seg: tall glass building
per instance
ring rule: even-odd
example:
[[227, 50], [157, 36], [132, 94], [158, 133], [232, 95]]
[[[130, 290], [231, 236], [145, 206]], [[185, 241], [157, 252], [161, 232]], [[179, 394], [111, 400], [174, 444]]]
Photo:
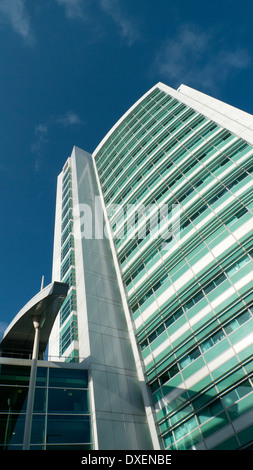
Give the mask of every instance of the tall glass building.
[[53, 329], [50, 344], [50, 355], [62, 355], [62, 360], [81, 361], [83, 357], [89, 357], [91, 410], [95, 448], [192, 449], [245, 449], [253, 446], [253, 357], [253, 235], [253, 116], [183, 85], [176, 90], [159, 83], [134, 104], [109, 132], [91, 156], [75, 146], [58, 179], [53, 272], [53, 279], [69, 283], [69, 292]]

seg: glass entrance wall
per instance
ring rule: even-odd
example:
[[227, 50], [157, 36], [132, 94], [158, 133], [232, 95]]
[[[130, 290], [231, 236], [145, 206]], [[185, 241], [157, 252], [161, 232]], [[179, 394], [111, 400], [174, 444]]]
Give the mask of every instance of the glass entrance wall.
[[[83, 369], [68, 368], [60, 367], [53, 367], [48, 365], [38, 368], [35, 393], [30, 450], [81, 449], [92, 449], [92, 440], [90, 422], [88, 380], [88, 371]], [[30, 366], [7, 364], [0, 364], [0, 450], [22, 450], [30, 373]]]

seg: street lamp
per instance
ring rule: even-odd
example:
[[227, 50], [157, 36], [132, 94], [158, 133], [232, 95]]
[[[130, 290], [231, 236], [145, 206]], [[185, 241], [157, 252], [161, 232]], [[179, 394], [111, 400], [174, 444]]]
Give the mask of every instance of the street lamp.
[[23, 446], [23, 450], [29, 450], [30, 446], [31, 433], [32, 423], [32, 418], [34, 402], [35, 389], [37, 370], [37, 364], [38, 360], [39, 348], [40, 330], [45, 322], [45, 317], [40, 317], [34, 316], [32, 319], [35, 332], [34, 336], [34, 340], [32, 358], [31, 371], [30, 376], [28, 396], [27, 405], [27, 409], [25, 423], [24, 435]]

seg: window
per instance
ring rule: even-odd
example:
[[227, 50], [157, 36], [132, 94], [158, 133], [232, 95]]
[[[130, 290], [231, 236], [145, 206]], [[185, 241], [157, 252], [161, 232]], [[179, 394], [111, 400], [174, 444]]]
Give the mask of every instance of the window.
[[252, 318], [249, 311], [247, 310], [246, 310], [237, 317], [224, 326], [224, 331], [227, 333], [225, 334], [229, 334], [247, 321]]
[[173, 366], [164, 373], [159, 377], [161, 385], [165, 384], [166, 382], [176, 375], [179, 371], [178, 365], [176, 364]]
[[66, 299], [65, 299], [60, 311], [60, 325], [62, 325], [71, 313], [72, 312], [77, 310], [76, 291], [73, 289], [72, 289]]
[[61, 279], [65, 276], [70, 267], [70, 266], [75, 264], [75, 257], [73, 249], [69, 252], [69, 253], [61, 267]]
[[242, 267], [250, 261], [250, 259], [248, 255], [245, 255], [238, 261], [233, 264], [230, 268], [226, 269], [226, 273], [229, 277], [233, 275], [235, 273]]
[[201, 291], [196, 294], [187, 302], [183, 305], [184, 310], [187, 311], [192, 307], [204, 297], [204, 295], [202, 291]]
[[143, 350], [153, 341], [166, 330], [164, 329], [167, 328], [172, 324], [185, 313], [184, 312], [181, 307], [171, 316], [165, 321], [165, 324], [160, 325], [156, 330], [143, 341], [141, 343], [141, 349]]
[[177, 440], [181, 438], [190, 432], [195, 428], [197, 427], [197, 421], [195, 417], [192, 417], [176, 428], [174, 430], [175, 439]]
[[222, 411], [224, 411], [220, 398], [218, 398], [212, 403], [201, 410], [197, 415], [200, 424], [202, 424], [206, 422], [206, 421], [220, 413]]
[[[36, 384], [31, 437], [31, 450], [36, 449], [44, 450], [49, 448], [53, 449], [55, 443], [61, 443], [61, 449], [74, 449], [76, 443], [81, 443], [83, 448], [91, 443], [88, 388], [88, 370], [68, 368], [63, 364], [59, 367], [38, 367]], [[0, 389], [0, 450], [18, 450], [22, 448], [30, 371], [30, 367], [16, 366], [0, 366], [2, 382]], [[25, 384], [20, 385], [19, 377], [27, 379]]]
[[132, 311], [134, 312], [142, 305], [166, 282], [168, 278], [168, 274], [166, 272], [153, 286], [153, 287], [146, 292], [144, 296], [141, 297], [137, 303], [132, 306]]
[[220, 341], [225, 337], [225, 335], [222, 329], [220, 329], [200, 345], [200, 347], [203, 353], [210, 349], [212, 347]]
[[61, 251], [61, 262], [65, 257], [67, 253], [68, 253], [70, 249], [74, 247], [74, 240], [73, 235], [71, 235], [66, 242], [63, 247]]
[[233, 331], [238, 328], [247, 321], [252, 318], [249, 310], [246, 310], [240, 314], [235, 318], [227, 323], [223, 328], [221, 328], [210, 336], [210, 337], [203, 342], [201, 343], [200, 347], [203, 353], [207, 351], [212, 347], [219, 342], [224, 338], [225, 338], [225, 334], [228, 335]]
[[231, 225], [236, 221], [239, 219], [248, 212], [247, 208], [243, 207], [243, 208], [237, 211], [236, 214], [234, 214], [225, 222], [227, 226]]
[[64, 231], [66, 227], [69, 222], [69, 221], [73, 219], [72, 213], [72, 209], [70, 208], [67, 214], [62, 222], [61, 227], [62, 232]]
[[220, 284], [227, 279], [224, 273], [222, 273], [219, 275], [212, 281], [206, 286], [205, 285], [204, 290], [205, 294], [207, 294], [211, 292], [214, 289]]
[[148, 344], [148, 340], [146, 337], [146, 339], [142, 341], [140, 345], [141, 349], [142, 350], [144, 350], [147, 346], [148, 348], [149, 342]]
[[200, 351], [198, 347], [185, 356], [179, 361], [179, 365], [181, 370], [188, 366], [190, 364], [196, 359], [200, 356]]
[[88, 402], [87, 397], [88, 391], [84, 390], [70, 389], [63, 388], [61, 389], [53, 388], [49, 390], [48, 399], [48, 413], [63, 413], [65, 414], [70, 413], [81, 414], [88, 413]]
[[152, 342], [165, 331], [165, 327], [163, 324], [159, 326], [148, 338], [149, 338], [149, 342], [151, 343]]
[[223, 396], [222, 399], [225, 406], [228, 407], [230, 406], [243, 397], [251, 392], [252, 392], [252, 387], [249, 381], [247, 379], [232, 390]]
[[227, 188], [224, 188], [218, 192], [215, 196], [212, 196], [214, 197], [210, 199], [209, 202], [210, 205], [214, 203], [215, 202], [225, 194], [228, 190]]
[[63, 329], [60, 334], [60, 356], [62, 355], [71, 343], [73, 341], [78, 340], [78, 334], [77, 319], [76, 315], [73, 315], [71, 319], [67, 322], [66, 326]]
[[64, 244], [68, 237], [71, 232], [72, 232], [73, 228], [73, 223], [74, 222], [70, 221], [63, 233], [61, 239], [62, 246]]
[[88, 388], [88, 374], [86, 370], [71, 369], [57, 368], [50, 368], [49, 383], [49, 387], [59, 387], [68, 388], [66, 387], [75, 388]]
[[179, 318], [184, 314], [184, 312], [182, 308], [179, 308], [171, 317], [166, 320], [165, 324], [167, 328], [172, 324]]
[[49, 415], [47, 423], [47, 444], [58, 443], [67, 443], [74, 444], [84, 442], [91, 442], [90, 429], [90, 421], [88, 416], [70, 415]]
[[73, 268], [72, 267], [66, 276], [62, 281], [63, 282], [69, 285], [69, 289], [74, 286], [76, 285], [76, 280], [75, 269]]
[[143, 262], [133, 273], [130, 278], [125, 281], [126, 286], [128, 286], [133, 280], [137, 275], [145, 269], [145, 266]]

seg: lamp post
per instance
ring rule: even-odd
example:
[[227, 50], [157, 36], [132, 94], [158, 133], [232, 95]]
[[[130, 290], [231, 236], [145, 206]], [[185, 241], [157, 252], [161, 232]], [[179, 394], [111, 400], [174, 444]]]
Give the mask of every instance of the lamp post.
[[29, 450], [30, 446], [31, 433], [32, 423], [32, 418], [34, 403], [35, 387], [37, 371], [37, 365], [39, 349], [40, 331], [44, 323], [45, 319], [44, 317], [34, 316], [33, 319], [33, 324], [35, 332], [34, 339], [33, 348], [31, 369], [28, 395], [26, 416], [25, 423], [24, 435], [23, 444], [23, 450]]

